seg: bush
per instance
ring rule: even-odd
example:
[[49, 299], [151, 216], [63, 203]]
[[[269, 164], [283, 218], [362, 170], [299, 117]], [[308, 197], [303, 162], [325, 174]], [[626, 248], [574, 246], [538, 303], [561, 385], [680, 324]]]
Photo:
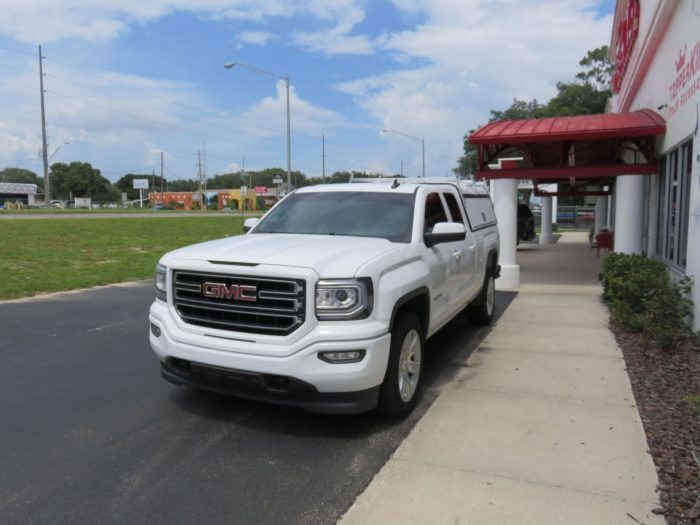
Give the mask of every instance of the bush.
[[604, 300], [609, 304], [613, 320], [626, 329], [648, 335], [662, 348], [668, 348], [684, 342], [694, 335], [686, 321], [692, 315], [692, 302], [688, 297], [692, 281], [687, 277], [673, 285], [669, 284], [665, 266], [661, 262], [638, 255], [610, 253], [603, 259], [603, 278]]

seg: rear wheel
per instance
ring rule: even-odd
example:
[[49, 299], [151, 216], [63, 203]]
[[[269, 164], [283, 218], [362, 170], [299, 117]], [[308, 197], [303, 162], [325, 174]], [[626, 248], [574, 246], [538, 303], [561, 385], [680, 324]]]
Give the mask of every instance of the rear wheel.
[[487, 268], [485, 277], [481, 292], [477, 301], [469, 306], [468, 311], [469, 317], [479, 324], [484, 325], [490, 324], [492, 320], [495, 306], [495, 281], [493, 268]]
[[407, 415], [415, 406], [420, 391], [423, 355], [424, 337], [422, 328], [417, 318], [411, 314], [402, 314], [396, 321], [391, 333], [391, 346], [387, 371], [380, 391], [379, 409], [383, 414], [393, 417], [401, 417]]

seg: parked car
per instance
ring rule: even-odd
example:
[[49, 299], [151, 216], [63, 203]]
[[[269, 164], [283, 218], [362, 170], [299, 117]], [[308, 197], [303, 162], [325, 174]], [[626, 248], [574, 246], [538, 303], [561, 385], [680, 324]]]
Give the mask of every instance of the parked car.
[[244, 221], [248, 234], [185, 247], [162, 256], [155, 273], [156, 299], [150, 309], [150, 345], [161, 362], [161, 376], [174, 384], [300, 407], [315, 412], [356, 413], [378, 408], [386, 415], [403, 416], [414, 407], [420, 388], [425, 341], [466, 308], [473, 322], [484, 324], [491, 322], [495, 302], [495, 280], [499, 275], [498, 255], [499, 235], [488, 191], [481, 186], [462, 186], [454, 179], [442, 181], [420, 178], [303, 187], [285, 197], [261, 219], [253, 218]]
[[535, 237], [535, 226], [534, 217], [532, 212], [527, 204], [519, 204], [517, 214], [517, 241], [532, 241]]

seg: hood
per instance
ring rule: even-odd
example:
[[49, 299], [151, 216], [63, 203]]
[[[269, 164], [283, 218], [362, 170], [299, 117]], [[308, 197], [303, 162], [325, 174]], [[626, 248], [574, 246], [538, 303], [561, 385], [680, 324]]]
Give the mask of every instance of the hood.
[[309, 268], [317, 272], [321, 278], [342, 278], [353, 277], [361, 265], [381, 255], [399, 249], [398, 245], [392, 243], [385, 239], [359, 237], [277, 234], [249, 234], [192, 245], [169, 253], [161, 261], [167, 265], [190, 260], [286, 266]]

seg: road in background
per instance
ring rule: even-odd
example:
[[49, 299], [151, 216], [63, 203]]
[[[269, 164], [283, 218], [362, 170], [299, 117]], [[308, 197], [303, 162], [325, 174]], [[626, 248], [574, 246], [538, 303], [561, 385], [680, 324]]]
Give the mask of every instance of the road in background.
[[[374, 414], [343, 417], [309, 414], [300, 410], [246, 401], [175, 387], [159, 378], [159, 365], [148, 344], [147, 309], [154, 295], [151, 284], [130, 284], [0, 303], [0, 466], [0, 520], [3, 524], [82, 523], [119, 524], [194, 523], [219, 524], [334, 523], [372, 479], [437, 395], [439, 389], [464, 363], [488, 329], [471, 326], [461, 315], [428, 342], [424, 395], [415, 412], [402, 422], [386, 420]], [[497, 313], [502, 311], [514, 294], [497, 294]]]
[[89, 212], [77, 213], [0, 213], [0, 220], [50, 219], [89, 219], [112, 218], [165, 218], [209, 217], [260, 217], [265, 212], [240, 212], [232, 211], [228, 212], [224, 211], [220, 212], [193, 212], [159, 211], [131, 212], [101, 212], [93, 213]]

